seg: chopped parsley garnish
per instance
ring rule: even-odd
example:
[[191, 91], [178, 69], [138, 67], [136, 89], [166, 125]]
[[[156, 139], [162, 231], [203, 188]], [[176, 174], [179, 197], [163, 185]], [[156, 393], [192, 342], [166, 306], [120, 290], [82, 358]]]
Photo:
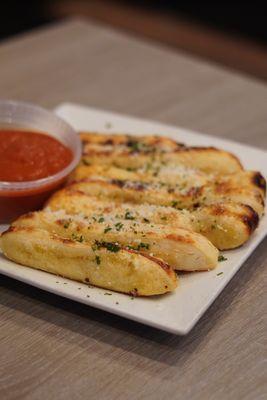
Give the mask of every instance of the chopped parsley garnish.
[[123, 227], [123, 223], [119, 222], [115, 224], [115, 227], [117, 231], [120, 231]]
[[101, 223], [105, 221], [104, 217], [102, 215], [98, 220], [99, 223]]
[[63, 226], [65, 229], [69, 228], [71, 221], [71, 219], [70, 219], [66, 221], [65, 221]]
[[124, 218], [127, 220], [134, 220], [135, 219], [133, 215], [132, 215], [130, 211], [126, 211]]
[[143, 249], [149, 250], [150, 246], [148, 243], [145, 243], [141, 242], [136, 246], [127, 246], [127, 249], [139, 251]]
[[221, 272], [216, 275], [219, 276], [223, 274], [223, 272]]
[[150, 220], [146, 218], [143, 218], [143, 222], [148, 223], [150, 223]]
[[78, 242], [82, 243], [84, 240], [84, 238], [81, 234], [80, 236], [74, 233], [71, 235], [71, 237], [72, 239]]
[[148, 250], [150, 246], [148, 243], [139, 242], [141, 243], [138, 245], [138, 250], [143, 249], [147, 249]]
[[104, 295], [108, 295], [111, 296], [113, 294], [111, 293], [105, 292]]
[[98, 256], [97, 254], [95, 258], [97, 265], [100, 265], [101, 261], [99, 254]]
[[105, 248], [109, 251], [114, 253], [118, 252], [121, 248], [117, 243], [101, 241], [101, 242], [96, 240], [92, 248], [95, 252], [96, 249]]
[[87, 159], [82, 159], [82, 163], [87, 166], [91, 165], [89, 164], [91, 163], [86, 160]]
[[177, 201], [172, 201], [171, 204], [172, 207], [177, 207], [177, 206], [179, 202]]
[[104, 229], [104, 233], [106, 233], [112, 230], [113, 229], [109, 226], [108, 226]]
[[130, 150], [133, 152], [138, 152], [142, 150], [143, 145], [144, 144], [137, 141], [131, 140], [130, 139], [127, 143], [127, 146], [132, 149]]
[[228, 259], [222, 255], [219, 255], [218, 260], [220, 262], [225, 261]]

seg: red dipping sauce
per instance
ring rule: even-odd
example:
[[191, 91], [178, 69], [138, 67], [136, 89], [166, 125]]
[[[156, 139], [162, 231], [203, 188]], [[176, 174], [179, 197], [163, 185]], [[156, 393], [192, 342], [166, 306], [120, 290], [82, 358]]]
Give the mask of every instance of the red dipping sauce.
[[47, 177], [55, 174], [67, 166], [71, 161], [73, 157], [71, 150], [54, 138], [47, 135], [35, 132], [17, 131], [19, 130], [10, 131], [0, 130], [0, 181], [11, 182], [22, 182], [35, 180]]
[[[73, 154], [71, 150], [52, 136], [36, 132], [19, 130], [6, 130], [0, 128], [0, 183], [11, 182], [30, 182], [49, 177], [56, 174], [61, 171], [71, 163], [73, 159]], [[23, 213], [39, 208], [54, 190], [56, 189], [64, 182], [65, 178], [61, 179], [45, 184], [40, 180], [40, 186], [21, 190], [0, 190], [0, 223], [8, 222]]]

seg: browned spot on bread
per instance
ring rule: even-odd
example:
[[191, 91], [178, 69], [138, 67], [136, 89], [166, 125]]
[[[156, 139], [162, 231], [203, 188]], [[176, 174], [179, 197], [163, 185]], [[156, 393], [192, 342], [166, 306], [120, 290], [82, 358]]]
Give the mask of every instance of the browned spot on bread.
[[65, 244], [72, 244], [75, 242], [73, 240], [65, 238], [58, 238], [59, 240], [60, 241]]
[[85, 146], [89, 143], [87, 139], [82, 139], [81, 142], [82, 142], [82, 146]]
[[187, 243], [191, 244], [195, 242], [194, 241], [190, 236], [186, 236], [185, 234], [185, 236], [174, 234], [170, 234], [166, 235], [166, 237], [167, 239], [179, 242]]
[[262, 176], [260, 172], [255, 172], [252, 177], [252, 183], [259, 188], [263, 190], [264, 194], [266, 194], [266, 181], [264, 177]]
[[255, 197], [259, 203], [260, 204], [264, 207], [265, 201], [264, 203], [264, 199], [260, 193], [255, 193]]
[[257, 227], [259, 223], [259, 217], [256, 211], [251, 207], [247, 205], [245, 205], [246, 208], [248, 212], [247, 215], [242, 215], [242, 220], [246, 226], [249, 234], [253, 234], [252, 233]]
[[128, 187], [131, 189], [133, 189], [139, 191], [144, 191], [146, 188], [147, 186], [148, 185], [140, 182], [131, 182], [130, 186]]
[[36, 228], [32, 227], [26, 227], [14, 226], [10, 226], [7, 230], [2, 233], [1, 236], [5, 236], [3, 235], [13, 232], [31, 232]]
[[216, 215], [214, 216], [222, 215], [228, 212], [227, 211], [224, 206], [225, 205], [217, 203], [219, 204], [211, 205], [210, 207], [211, 215]]
[[103, 213], [108, 213], [112, 211], [112, 207], [111, 206], [107, 206], [103, 208]]
[[186, 194], [186, 196], [195, 197], [197, 197], [201, 195], [204, 189], [204, 187], [202, 186], [200, 187], [191, 187]]
[[208, 151], [212, 150], [220, 152], [220, 150], [219, 150], [214, 147], [210, 146], [211, 147], [197, 146], [185, 146], [185, 150], [188, 151], [192, 150], [196, 151], [200, 151], [200, 152], [204, 151]]
[[110, 183], [115, 185], [121, 188], [124, 188], [126, 184], [126, 182], [122, 180], [117, 179], [113, 179], [109, 181]]
[[166, 273], [171, 276], [174, 275], [174, 272], [170, 265], [160, 259], [143, 252], [131, 249], [125, 248], [125, 247], [122, 249], [130, 253], [139, 254], [148, 259], [159, 265]]
[[[225, 194], [230, 193], [233, 189], [233, 188], [229, 182], [217, 182], [215, 186], [215, 192], [219, 194]], [[236, 189], [235, 190], [236, 192]]]
[[242, 220], [245, 225], [247, 226], [249, 234], [250, 234], [255, 230], [258, 225], [259, 221], [259, 217], [257, 213], [253, 208], [248, 205], [243, 204], [239, 203], [239, 209], [237, 210], [233, 210], [229, 209], [224, 205], [219, 203], [210, 206], [210, 214], [216, 216], [222, 215], [235, 216]]
[[50, 235], [54, 238], [53, 239], [64, 244], [75, 244], [78, 243], [70, 239], [59, 237], [61, 236], [54, 235]]
[[143, 256], [159, 265], [167, 274], [171, 276], [175, 276], [175, 275], [174, 271], [170, 265], [166, 263], [162, 260], [153, 256], [151, 256], [142, 252], [139, 253], [143, 255]]
[[117, 186], [117, 187], [122, 188], [130, 189], [138, 191], [143, 191], [146, 189], [147, 185], [148, 184], [136, 181], [129, 181], [116, 179], [112, 179], [107, 182], [110, 183]]
[[56, 224], [60, 226], [63, 226], [66, 222], [67, 221], [63, 219], [59, 219], [55, 221]]

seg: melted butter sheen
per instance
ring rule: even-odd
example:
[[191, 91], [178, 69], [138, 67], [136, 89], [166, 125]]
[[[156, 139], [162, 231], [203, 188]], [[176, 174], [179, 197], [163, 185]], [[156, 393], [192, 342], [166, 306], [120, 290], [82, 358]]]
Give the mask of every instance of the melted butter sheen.
[[31, 181], [51, 176], [65, 168], [71, 161], [73, 157], [71, 150], [54, 138], [48, 135], [30, 131], [10, 130], [0, 130], [0, 181], [13, 182], [20, 182]]

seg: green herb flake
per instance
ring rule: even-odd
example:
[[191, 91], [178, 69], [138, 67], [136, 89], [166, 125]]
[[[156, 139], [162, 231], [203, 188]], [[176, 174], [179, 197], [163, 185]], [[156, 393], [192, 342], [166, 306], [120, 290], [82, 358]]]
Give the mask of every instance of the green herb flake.
[[74, 233], [71, 235], [71, 238], [76, 241], [81, 243], [84, 242], [84, 238], [81, 234], [80, 236]]
[[150, 223], [150, 220], [146, 218], [143, 218], [143, 222], [148, 223]]
[[146, 243], [140, 242], [138, 246], [138, 250], [144, 249], [149, 250], [150, 246], [148, 243]]
[[113, 229], [109, 226], [108, 226], [104, 229], [104, 233], [107, 233]]
[[113, 294], [111, 293], [105, 292], [104, 295], [108, 295], [111, 296]]
[[219, 255], [218, 260], [218, 262], [226, 261], [228, 259], [222, 255]]
[[91, 163], [86, 160], [87, 159], [82, 159], [82, 163], [87, 166], [91, 165], [89, 164]]
[[95, 249], [106, 248], [108, 251], [116, 253], [117, 252], [122, 248], [119, 245], [119, 244], [111, 242], [107, 242], [101, 241], [103, 242], [97, 241], [95, 241], [94, 245], [92, 247], [94, 246]]
[[117, 231], [120, 231], [123, 227], [123, 223], [119, 222], [115, 224], [115, 227]]
[[217, 273], [217, 276], [219, 276], [223, 274], [223, 272], [219, 272], [221, 273]]
[[127, 249], [132, 250], [139, 251], [143, 249], [149, 250], [150, 246], [148, 243], [146, 243], [140, 242], [137, 246], [133, 246], [129, 245], [128, 244]]
[[132, 215], [130, 211], [126, 211], [124, 218], [127, 220], [134, 220], [135, 219], [133, 215]]
[[71, 221], [72, 222], [70, 218], [69, 220], [65, 221], [63, 227], [66, 229], [68, 229], [70, 225]]
[[171, 207], [177, 207], [177, 206], [179, 202], [177, 201], [172, 201], [171, 203]]
[[98, 220], [99, 223], [101, 223], [105, 221], [104, 217], [102, 215]]
[[100, 265], [101, 261], [99, 254], [98, 256], [97, 254], [95, 258], [97, 265]]
[[132, 140], [127, 143], [128, 147], [132, 148], [131, 149], [131, 152], [138, 152], [142, 150], [142, 143], [141, 143], [137, 141]]

